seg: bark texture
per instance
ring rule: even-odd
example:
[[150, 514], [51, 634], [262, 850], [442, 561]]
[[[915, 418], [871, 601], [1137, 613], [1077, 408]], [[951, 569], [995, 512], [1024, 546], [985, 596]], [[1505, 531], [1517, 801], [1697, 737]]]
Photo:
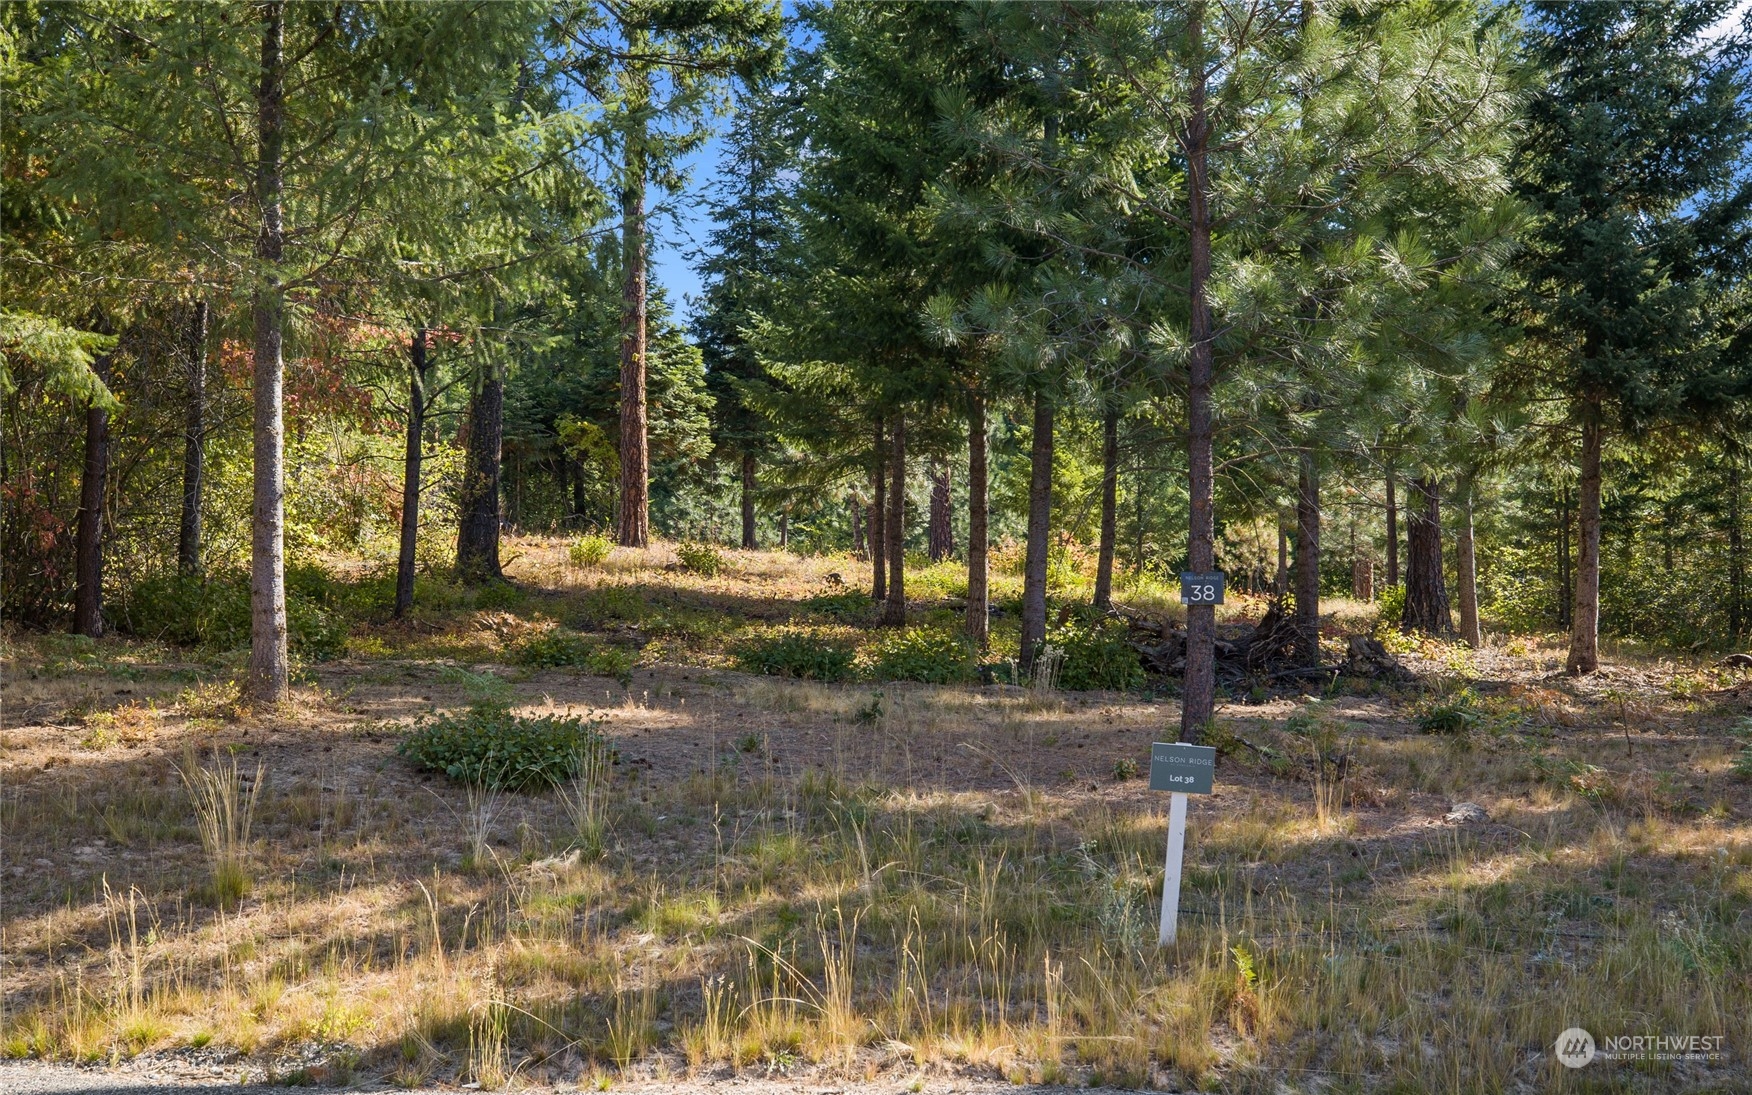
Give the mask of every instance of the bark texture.
[[1482, 634], [1478, 607], [1476, 561], [1473, 512], [1474, 506], [1474, 489], [1472, 477], [1468, 476], [1461, 481], [1458, 501], [1460, 510], [1456, 539], [1456, 564], [1457, 592], [1460, 622], [1460, 638], [1475, 650], [1483, 646]]
[[955, 550], [953, 528], [952, 495], [951, 473], [947, 461], [937, 457], [931, 464], [931, 481], [932, 487], [928, 528], [928, 552], [931, 562], [938, 562], [952, 557]]
[[288, 642], [284, 576], [283, 348], [284, 292], [280, 270], [284, 245], [282, 153], [284, 141], [284, 5], [282, 0], [268, 0], [263, 5], [260, 85], [257, 92], [258, 152], [256, 195], [261, 222], [256, 251], [261, 270], [253, 301], [252, 425], [253, 474], [251, 576], [251, 646], [248, 693], [255, 702], [278, 703], [289, 698]]
[[886, 490], [888, 453], [886, 425], [883, 416], [878, 416], [875, 422], [872, 452], [872, 501], [869, 508], [869, 529], [872, 570], [872, 600], [879, 603], [886, 600], [887, 582], [886, 560], [887, 556], [886, 521], [885, 513], [888, 502]]
[[1103, 473], [1101, 489], [1101, 517], [1096, 574], [1092, 602], [1097, 609], [1108, 610], [1112, 608], [1112, 579], [1117, 530], [1118, 430], [1119, 415], [1117, 409], [1109, 408], [1103, 416]]
[[981, 651], [987, 648], [989, 637], [988, 535], [988, 470], [984, 394], [977, 390], [970, 393], [968, 415], [968, 532], [968, 595], [965, 623], [966, 633]]
[[1443, 573], [1440, 528], [1440, 485], [1434, 478], [1425, 477], [1413, 481], [1410, 500], [1413, 504], [1407, 522], [1407, 546], [1406, 595], [1402, 628], [1407, 632], [1417, 632], [1434, 636], [1452, 636], [1454, 632], [1450, 606]]
[[1031, 673], [1040, 645], [1044, 642], [1046, 619], [1046, 583], [1048, 570], [1054, 438], [1054, 403], [1049, 395], [1039, 392], [1034, 399], [1023, 601], [1019, 657], [1020, 668], [1025, 675]]
[[757, 463], [753, 452], [745, 452], [741, 458], [740, 495], [741, 545], [744, 550], [754, 550], [758, 548], [754, 494], [755, 490]]
[[620, 480], [617, 542], [622, 546], [646, 548], [649, 540], [647, 381], [647, 305], [645, 176], [646, 168], [643, 133], [629, 137], [622, 200], [623, 302], [621, 333], [620, 417]]
[[393, 617], [401, 620], [411, 611], [413, 603], [423, 450], [425, 403], [425, 385], [428, 373], [427, 330], [422, 326], [413, 335], [410, 346], [407, 422], [404, 456], [404, 478], [396, 588]]
[[208, 303], [201, 299], [191, 306], [184, 348], [187, 388], [184, 439], [183, 485], [178, 542], [178, 570], [185, 576], [198, 576], [202, 571], [202, 503], [203, 489], [206, 397], [205, 376], [205, 351], [209, 321]]
[[893, 420], [888, 510], [885, 520], [886, 553], [889, 569], [883, 622], [890, 626], [904, 626], [906, 621], [904, 527], [906, 484], [906, 433], [904, 416], [897, 412]]
[[1594, 673], [1598, 668], [1598, 636], [1599, 602], [1603, 425], [1600, 403], [1594, 401], [1584, 405], [1582, 447], [1577, 509], [1578, 546], [1574, 577], [1575, 585], [1572, 631], [1566, 667], [1571, 675]]
[[[85, 416], [85, 433], [79, 509], [77, 514], [75, 540], [75, 597], [74, 632], [97, 639], [103, 635], [103, 531], [108, 469], [109, 433], [109, 413], [98, 404], [89, 404]], [[110, 355], [105, 354], [96, 363], [96, 371], [100, 380], [108, 384]]]
[[[1180, 143], [1185, 158], [1188, 195], [1188, 287], [1190, 351], [1187, 398], [1188, 402], [1189, 568], [1200, 573], [1214, 570], [1213, 433], [1211, 401], [1214, 372], [1211, 312], [1208, 291], [1211, 268], [1212, 225], [1209, 208], [1208, 123], [1206, 100], [1206, 63], [1202, 45], [1202, 7], [1194, 6], [1188, 26], [1190, 80], [1186, 129]], [[1215, 692], [1215, 606], [1189, 605], [1187, 615], [1187, 641], [1180, 740], [1200, 742], [1213, 717]]]
[[495, 374], [482, 381], [471, 403], [469, 433], [459, 505], [460, 517], [456, 562], [458, 576], [467, 584], [478, 584], [503, 578], [499, 554], [501, 457], [503, 422], [503, 380]]
[[1396, 485], [1396, 474], [1390, 466], [1387, 470], [1386, 481], [1386, 511], [1385, 515], [1386, 531], [1386, 585], [1390, 587], [1400, 584], [1399, 524]]
[[1299, 666], [1319, 665], [1320, 606], [1321, 517], [1318, 471], [1313, 454], [1305, 451], [1300, 456], [1298, 464], [1297, 530], [1295, 557], [1295, 588], [1294, 623], [1296, 632], [1295, 661]]

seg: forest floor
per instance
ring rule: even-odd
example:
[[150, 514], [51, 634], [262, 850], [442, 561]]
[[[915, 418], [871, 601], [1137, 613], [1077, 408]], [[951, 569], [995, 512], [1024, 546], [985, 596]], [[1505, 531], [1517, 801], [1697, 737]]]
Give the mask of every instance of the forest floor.
[[[1066, 1084], [1246, 1091], [1752, 1091], [1752, 683], [1731, 671], [1620, 652], [1599, 676], [1570, 680], [1553, 639], [1495, 637], [1482, 652], [1430, 642], [1403, 654], [1420, 679], [1403, 687], [1342, 679], [1315, 694], [1237, 687], [1219, 705], [1217, 789], [1191, 804], [1179, 942], [1155, 946], [1167, 799], [1141, 779], [1151, 740], [1171, 740], [1179, 719], [1169, 680], [1132, 692], [1044, 692], [1007, 685], [827, 684], [749, 675], [730, 667], [736, 642], [773, 628], [871, 642], [856, 561], [726, 551], [727, 571], [708, 580], [676, 568], [666, 549], [575, 569], [559, 541], [519, 540], [508, 551], [517, 588], [492, 599], [432, 594], [411, 625], [355, 620], [339, 658], [303, 665], [291, 704], [253, 712], [236, 703], [241, 656], [137, 640], [6, 634], [0, 769], [0, 1056], [105, 1065], [158, 1082], [638, 1087], [761, 1079], [774, 1085], [916, 1091]], [[526, 713], [587, 713], [616, 746], [602, 840], [583, 843], [560, 794], [482, 794], [413, 768], [394, 748], [418, 718], [486, 700]], [[236, 762], [258, 797], [241, 900], [219, 901], [184, 772]], [[1606, 1038], [1660, 1034], [1706, 1037], [1701, 1060], [1601, 1060], [1572, 1071], [1554, 1060], [1552, 1041], [1572, 1025]], [[559, 624], [629, 656], [602, 669], [522, 665], [518, 652]], [[920, 620], [953, 621], [953, 570], [928, 567], [916, 580]], [[1370, 607], [1341, 602], [1326, 623], [1329, 642], [1373, 625]], [[1121, 587], [1140, 610], [1174, 614], [1162, 589]]]

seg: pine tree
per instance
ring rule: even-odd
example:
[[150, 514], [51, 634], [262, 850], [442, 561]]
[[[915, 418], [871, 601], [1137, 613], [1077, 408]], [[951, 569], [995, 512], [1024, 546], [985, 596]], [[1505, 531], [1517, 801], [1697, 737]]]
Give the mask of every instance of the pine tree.
[[1519, 395], [1531, 395], [1527, 380], [1536, 380], [1568, 402], [1567, 427], [1579, 433], [1576, 570], [1568, 670], [1580, 675], [1598, 669], [1603, 471], [1605, 443], [1614, 432], [1633, 437], [1660, 420], [1679, 416], [1729, 363], [1724, 360], [1722, 331], [1710, 318], [1711, 302], [1727, 293], [1720, 273], [1732, 261], [1723, 251], [1745, 249], [1752, 191], [1742, 174], [1752, 133], [1752, 73], [1746, 65], [1747, 30], [1712, 40], [1707, 35], [1733, 8], [1723, 0], [1696, 0], [1659, 4], [1605, 0], [1587, 4], [1542, 3], [1533, 10], [1528, 39], [1542, 82], [1531, 98], [1517, 166], [1520, 193], [1535, 213], [1518, 266], [1523, 283], [1516, 317], [1530, 344], [1516, 362]]

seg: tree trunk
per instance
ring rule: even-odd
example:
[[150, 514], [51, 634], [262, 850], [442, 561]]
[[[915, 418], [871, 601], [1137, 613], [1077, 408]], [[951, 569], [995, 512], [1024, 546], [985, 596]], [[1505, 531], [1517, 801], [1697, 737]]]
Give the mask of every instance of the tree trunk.
[[854, 495], [849, 500], [849, 513], [853, 551], [857, 556], [867, 556], [868, 548], [864, 520], [865, 503]]
[[1725, 446], [1729, 475], [1728, 521], [1729, 525], [1729, 596], [1728, 613], [1729, 633], [1736, 642], [1746, 634], [1745, 579], [1745, 566], [1741, 511], [1742, 476], [1738, 443]]
[[1391, 588], [1400, 584], [1400, 567], [1398, 513], [1396, 493], [1396, 477], [1394, 469], [1389, 466], [1386, 477], [1386, 585]]
[[1460, 483], [1460, 519], [1457, 534], [1457, 574], [1460, 626], [1460, 638], [1475, 650], [1483, 646], [1478, 607], [1475, 542], [1474, 537], [1474, 479], [1469, 473]]
[[779, 517], [779, 547], [782, 549], [788, 549], [789, 545], [789, 516], [787, 511], [781, 510]]
[[411, 611], [413, 603], [423, 447], [425, 404], [424, 388], [428, 373], [427, 330], [422, 326], [416, 330], [411, 341], [406, 439], [405, 444], [403, 497], [396, 587], [393, 616], [401, 620]]
[[255, 253], [262, 267], [253, 300], [253, 488], [251, 568], [251, 649], [248, 693], [256, 702], [277, 703], [289, 699], [289, 664], [284, 572], [283, 356], [284, 289], [280, 270], [284, 246], [282, 156], [284, 137], [284, 0], [267, 0], [263, 5], [261, 80], [257, 94], [258, 148], [256, 195], [261, 224]]
[[954, 552], [951, 475], [947, 462], [941, 458], [934, 458], [931, 467], [932, 492], [931, 496], [928, 535], [928, 551], [931, 562], [938, 562], [952, 557]]
[[1045, 393], [1037, 393], [1034, 399], [1023, 601], [1019, 657], [1020, 667], [1024, 675], [1030, 674], [1040, 646], [1044, 641], [1046, 624], [1046, 588], [1048, 572], [1054, 438], [1054, 407], [1052, 398]]
[[1578, 504], [1578, 545], [1571, 644], [1565, 668], [1572, 675], [1588, 674], [1598, 670], [1598, 636], [1599, 604], [1603, 423], [1599, 400], [1591, 400], [1583, 406], [1583, 432]]
[[869, 508], [868, 525], [871, 549], [870, 554], [873, 574], [872, 601], [881, 602], [886, 600], [887, 580], [886, 558], [887, 554], [886, 519], [885, 514], [887, 504], [886, 481], [887, 451], [887, 437], [884, 418], [880, 415], [875, 419], [872, 455], [872, 476], [873, 498]]
[[503, 578], [499, 554], [501, 453], [503, 421], [503, 380], [495, 373], [488, 373], [471, 401], [469, 433], [459, 505], [460, 520], [456, 560], [457, 573], [465, 584], [479, 584]]
[[[94, 401], [87, 407], [79, 510], [77, 516], [75, 546], [75, 599], [74, 632], [94, 638], [102, 637], [103, 529], [107, 481], [109, 438], [109, 412]], [[110, 355], [105, 354], [95, 363], [99, 379], [108, 384]]]
[[1318, 471], [1313, 453], [1305, 450], [1300, 456], [1298, 469], [1297, 530], [1295, 557], [1295, 596], [1294, 617], [1296, 633], [1296, 663], [1303, 666], [1317, 666], [1320, 661], [1320, 594], [1321, 518]]
[[987, 444], [984, 396], [977, 388], [969, 396], [968, 423], [968, 516], [969, 530], [968, 553], [968, 594], [965, 623], [966, 634], [982, 652], [987, 648], [989, 635], [988, 536], [988, 489]]
[[1277, 565], [1273, 585], [1273, 591], [1276, 596], [1282, 597], [1289, 592], [1289, 540], [1288, 531], [1283, 527], [1280, 515], [1277, 531]]
[[1556, 549], [1559, 593], [1556, 616], [1558, 628], [1567, 629], [1570, 625], [1570, 610], [1572, 605], [1571, 542], [1571, 522], [1570, 489], [1566, 483], [1559, 501], [1558, 535]]
[[1117, 408], [1107, 408], [1103, 423], [1103, 467], [1100, 534], [1094, 592], [1092, 602], [1095, 608], [1105, 611], [1112, 608], [1112, 579], [1117, 530], [1118, 427], [1119, 415]]
[[178, 571], [187, 577], [201, 574], [202, 518], [206, 397], [205, 386], [205, 346], [208, 332], [209, 310], [206, 300], [198, 300], [191, 308], [185, 348], [188, 390], [186, 408], [182, 503], [179, 526]]
[[755, 500], [756, 471], [757, 465], [756, 458], [752, 452], [745, 452], [741, 458], [740, 508], [741, 512], [741, 547], [746, 550], [755, 550], [759, 547], [756, 525]]
[[1407, 549], [1406, 594], [1402, 629], [1407, 632], [1418, 632], [1434, 636], [1449, 636], [1453, 634], [1453, 624], [1443, 571], [1439, 508], [1440, 486], [1435, 479], [1427, 476], [1413, 481], [1412, 500], [1422, 504], [1412, 507], [1407, 522]]
[[647, 397], [647, 317], [645, 159], [643, 132], [628, 137], [626, 171], [622, 196], [623, 308], [621, 330], [620, 425], [620, 497], [617, 541], [621, 546], [647, 548], [649, 537]]
[[[1191, 571], [1208, 572], [1214, 569], [1213, 434], [1211, 402], [1214, 373], [1211, 315], [1207, 286], [1211, 271], [1211, 220], [1208, 205], [1208, 121], [1206, 111], [1206, 60], [1202, 45], [1202, 5], [1194, 5], [1188, 27], [1190, 79], [1187, 126], [1181, 145], [1185, 158], [1188, 190], [1189, 304], [1188, 449], [1189, 523], [1188, 560]], [[1215, 714], [1215, 605], [1189, 605], [1187, 609], [1187, 641], [1180, 740], [1199, 743]]]
[[893, 424], [888, 507], [885, 524], [886, 551], [889, 573], [883, 622], [891, 626], [904, 626], [906, 622], [906, 606], [904, 572], [904, 515], [906, 488], [906, 439], [904, 414], [896, 411]]

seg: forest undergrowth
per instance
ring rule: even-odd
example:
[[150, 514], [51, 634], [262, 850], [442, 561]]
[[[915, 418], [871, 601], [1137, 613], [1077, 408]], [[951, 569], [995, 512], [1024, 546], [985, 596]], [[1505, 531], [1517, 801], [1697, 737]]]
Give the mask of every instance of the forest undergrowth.
[[[715, 575], [690, 570], [666, 547], [573, 565], [564, 541], [528, 539], [511, 546], [513, 584], [484, 593], [424, 584], [414, 624], [374, 622], [370, 570], [330, 566], [330, 606], [345, 636], [334, 658], [304, 662], [291, 704], [264, 711], [237, 702], [242, 654], [216, 647], [8, 632], [0, 820], [5, 881], [2, 1052], [15, 1057], [166, 1064], [286, 1082], [594, 1083], [734, 1074], [918, 1082], [941, 1076], [1219, 1090], [1578, 1090], [1603, 1078], [1618, 1090], [1728, 1090], [1744, 1076], [1752, 1043], [1752, 692], [1738, 672], [1624, 652], [1586, 683], [1562, 676], [1560, 640], [1492, 635], [1484, 647], [1398, 643], [1418, 681], [1401, 687], [1345, 678], [1309, 694], [1252, 682], [1223, 696], [1211, 741], [1221, 749], [1215, 795], [1193, 801], [1179, 942], [1155, 945], [1167, 799], [1146, 789], [1147, 747], [1179, 725], [1172, 679], [1090, 693], [1015, 686], [972, 653], [966, 684], [892, 680], [894, 632], [876, 627], [853, 558], [724, 551]], [[519, 790], [417, 769], [397, 746], [433, 719], [498, 711], [601, 736], [595, 758]], [[1720, 1060], [1560, 1067], [1550, 1044], [1569, 1025], [1606, 1035], [1676, 1032], [1723, 1038]], [[848, 653], [837, 680], [746, 672], [739, 652], [778, 633]], [[950, 566], [909, 575], [918, 633], [952, 629], [959, 595]], [[1329, 642], [1376, 627], [1372, 605], [1343, 603], [1325, 619]], [[1121, 581], [1118, 600], [1140, 611], [1175, 613], [1168, 590]], [[1020, 583], [999, 560], [992, 599], [1001, 610]], [[1073, 574], [1054, 593], [1067, 605], [1083, 592]]]

